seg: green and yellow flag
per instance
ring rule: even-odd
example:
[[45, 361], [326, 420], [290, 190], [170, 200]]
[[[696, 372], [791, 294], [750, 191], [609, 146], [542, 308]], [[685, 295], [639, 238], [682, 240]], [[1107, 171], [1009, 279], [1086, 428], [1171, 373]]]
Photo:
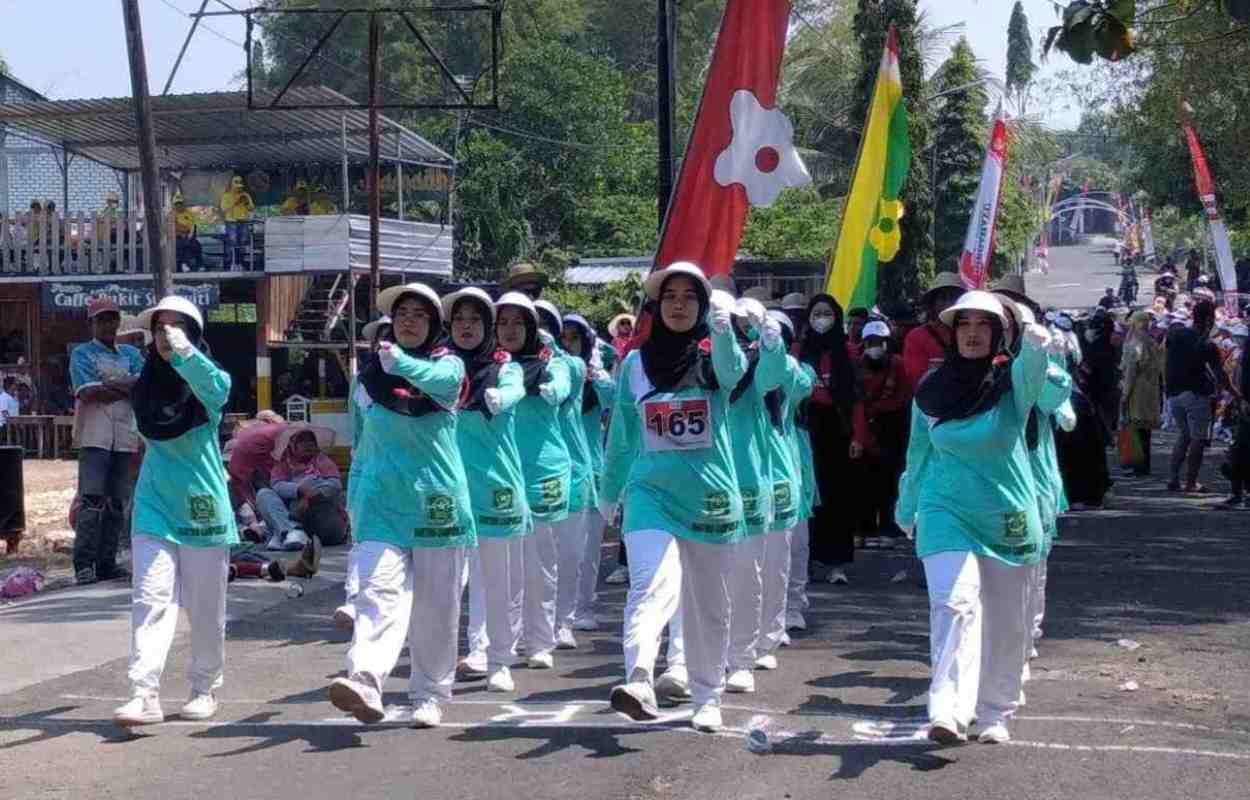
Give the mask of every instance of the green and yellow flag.
[[892, 261], [901, 246], [899, 223], [904, 211], [898, 196], [910, 166], [911, 151], [898, 56], [898, 36], [891, 24], [864, 130], [850, 193], [846, 202], [839, 237], [831, 258], [826, 289], [844, 308], [871, 307], [876, 303], [878, 263]]

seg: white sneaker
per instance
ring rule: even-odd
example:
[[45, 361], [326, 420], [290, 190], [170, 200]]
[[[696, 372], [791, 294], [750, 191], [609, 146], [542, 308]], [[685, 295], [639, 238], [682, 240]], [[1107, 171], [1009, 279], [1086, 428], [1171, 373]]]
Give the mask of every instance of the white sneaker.
[[129, 701], [115, 710], [113, 714], [113, 720], [116, 724], [127, 727], [163, 723], [164, 717], [158, 694], [135, 694]]
[[697, 731], [709, 733], [719, 731], [723, 724], [720, 706], [707, 704], [696, 709], [691, 719], [692, 727]]
[[950, 720], [936, 720], [931, 723], [928, 732], [928, 739], [942, 746], [953, 746], [967, 741], [967, 737], [960, 731], [957, 724]]
[[218, 709], [218, 704], [211, 692], [204, 693], [193, 693], [189, 701], [180, 709], [180, 717], [184, 720], [191, 720], [195, 721], [208, 719], [214, 716]]
[[628, 566], [619, 566], [609, 574], [605, 579], [605, 583], [614, 585], [627, 584], [629, 580]]
[[1026, 659], [1022, 672], [1022, 684], [1027, 683], [1031, 680], [1031, 671], [1029, 662]]
[[338, 628], [351, 632], [353, 631], [356, 618], [356, 610], [353, 604], [347, 603], [335, 609], [333, 613], [333, 621]]
[[682, 665], [676, 665], [669, 667], [655, 682], [655, 695], [670, 702], [681, 702], [689, 700], [691, 696], [688, 683], [688, 672], [686, 667]]
[[978, 737], [978, 742], [989, 744], [1000, 744], [1010, 741], [1010, 735], [1005, 723], [998, 722], [993, 724], [981, 731]]
[[501, 667], [490, 674], [487, 680], [487, 691], [491, 692], [510, 693], [515, 691], [515, 684], [508, 667]]
[[755, 684], [755, 680], [752, 671], [745, 669], [732, 670], [727, 678], [725, 691], [732, 693], [754, 693], [756, 689]]
[[577, 649], [577, 643], [571, 629], [567, 627], [562, 627], [556, 630], [556, 649], [563, 650], [572, 650]]
[[265, 547], [270, 551], [280, 551], [284, 549], [283, 544], [283, 538], [281, 534], [274, 532], [269, 537]]
[[829, 574], [827, 581], [828, 583], [838, 585], [836, 584], [849, 585], [849, 579], [845, 571], [839, 568], [834, 568]]
[[359, 721], [372, 724], [380, 722], [386, 717], [379, 691], [365, 684], [348, 678], [336, 678], [329, 687], [329, 699], [335, 707], [351, 714]]
[[758, 657], [755, 661], [755, 668], [768, 671], [776, 670], [778, 667], [778, 661], [775, 655], [769, 653]]
[[804, 615], [798, 611], [788, 611], [786, 614], [785, 626], [786, 630], [792, 630], [805, 631], [807, 627]]
[[573, 623], [572, 628], [577, 631], [585, 631], [587, 632], [599, 630], [599, 625], [597, 620], [594, 616], [577, 617]]
[[612, 709], [636, 721], [647, 721], [657, 719], [659, 715], [655, 692], [650, 684], [644, 680], [630, 682], [614, 687], [610, 696], [610, 704]]
[[457, 679], [462, 680], [480, 680], [488, 675], [488, 664], [485, 650], [476, 650], [469, 653], [457, 663]]
[[425, 698], [417, 703], [413, 708], [411, 714], [411, 727], [421, 729], [438, 727], [441, 723], [442, 715], [438, 701], [432, 698]]
[[792, 642], [790, 637], [787, 633], [783, 632], [779, 641], [779, 647], [787, 647], [791, 646]]
[[1039, 657], [1038, 649], [1034, 646], [1030, 650], [1029, 659], [1035, 659]]
[[288, 531], [283, 540], [282, 545], [282, 549], [286, 551], [302, 551], [309, 541], [308, 535], [301, 529], [297, 528], [293, 528]]
[[554, 665], [553, 657], [550, 651], [540, 651], [528, 657], [527, 664], [530, 669], [540, 670], [552, 669]]

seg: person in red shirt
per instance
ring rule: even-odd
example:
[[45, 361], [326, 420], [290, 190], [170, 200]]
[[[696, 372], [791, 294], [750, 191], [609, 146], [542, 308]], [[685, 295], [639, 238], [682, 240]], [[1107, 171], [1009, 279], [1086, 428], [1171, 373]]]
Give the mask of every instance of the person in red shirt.
[[892, 538], [904, 535], [893, 520], [898, 484], [905, 458], [910, 405], [913, 391], [904, 369], [902, 358], [890, 352], [891, 330], [884, 321], [871, 321], [863, 329], [864, 353], [857, 365], [857, 394], [852, 419], [852, 437], [849, 453], [852, 462], [863, 466], [858, 472], [863, 490], [859, 495], [864, 513], [858, 516], [871, 533]]
[[257, 414], [255, 419], [237, 432], [228, 444], [227, 460], [228, 486], [236, 514], [245, 503], [256, 509], [256, 486], [267, 484], [275, 464], [273, 451], [278, 438], [287, 427], [285, 420], [273, 411], [263, 410]]
[[921, 380], [930, 369], [943, 361], [952, 338], [952, 331], [938, 320], [940, 313], [955, 303], [965, 290], [957, 272], [943, 272], [938, 274], [928, 291], [920, 299], [925, 312], [926, 323], [912, 330], [904, 341], [902, 355], [903, 366], [911, 391], [915, 391]]
[[850, 309], [847, 313], [847, 340], [846, 345], [848, 356], [852, 362], [857, 362], [862, 358], [864, 346], [863, 341], [863, 330], [869, 319], [869, 312], [867, 308], [858, 307]]

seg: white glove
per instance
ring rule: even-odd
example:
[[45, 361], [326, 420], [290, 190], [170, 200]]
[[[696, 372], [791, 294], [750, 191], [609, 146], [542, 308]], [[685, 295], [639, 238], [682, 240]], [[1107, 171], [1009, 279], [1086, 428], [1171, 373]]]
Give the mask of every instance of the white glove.
[[1058, 408], [1054, 413], [1054, 417], [1062, 430], [1070, 433], [1075, 429], [1077, 421], [1075, 414], [1070, 404], [1065, 403]]
[[592, 374], [596, 376], [603, 371], [603, 360], [602, 353], [597, 339], [592, 342], [590, 359], [588, 365]]
[[736, 310], [739, 315], [745, 317], [751, 326], [762, 333], [767, 317], [767, 311], [761, 302], [753, 298], [744, 298], [739, 299], [736, 304]]
[[596, 383], [611, 382], [611, 375], [601, 367], [600, 367], [593, 370], [591, 377], [591, 382]]
[[770, 317], [766, 317], [760, 330], [761, 340], [766, 349], [774, 350], [781, 338], [781, 324], [777, 320]]
[[723, 333], [728, 330], [736, 303], [735, 299], [729, 293], [722, 290], [713, 290], [709, 298], [711, 326], [716, 333]]
[[497, 388], [487, 388], [484, 392], [484, 402], [487, 409], [492, 415], [496, 415], [500, 413], [503, 403], [502, 392]]
[[190, 357], [195, 352], [195, 348], [190, 342], [185, 332], [180, 328], [173, 326], [165, 325], [164, 328], [167, 340], [175, 353], [181, 357], [186, 358]]
[[1031, 345], [1034, 349], [1041, 350], [1045, 350], [1048, 346], [1052, 338], [1048, 330], [1044, 326], [1034, 323], [1032, 323], [1026, 326], [1023, 337], [1025, 343]]
[[542, 398], [552, 406], [557, 406], [561, 403], [557, 398], [555, 387], [550, 383], [546, 383], [539, 386], [539, 392]]
[[538, 333], [539, 338], [541, 343], [549, 348], [553, 348], [555, 345], [555, 339], [553, 335], [544, 328], [540, 327]]
[[386, 373], [390, 374], [398, 361], [399, 350], [393, 342], [384, 341], [379, 343], [377, 355], [381, 366]]

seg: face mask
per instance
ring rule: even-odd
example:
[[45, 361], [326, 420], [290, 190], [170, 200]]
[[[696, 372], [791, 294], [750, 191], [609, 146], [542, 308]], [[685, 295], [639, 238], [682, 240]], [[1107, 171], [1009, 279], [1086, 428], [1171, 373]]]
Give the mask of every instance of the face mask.
[[811, 317], [810, 322], [811, 329], [818, 334], [823, 334], [829, 331], [834, 326], [834, 319], [831, 317]]
[[885, 346], [874, 346], [866, 348], [865, 355], [869, 358], [876, 360], [883, 358], [885, 354]]
[[1089, 343], [1093, 343], [1096, 339], [1097, 335], [1096, 331], [1089, 330], [1084, 333], [1085, 340]]

